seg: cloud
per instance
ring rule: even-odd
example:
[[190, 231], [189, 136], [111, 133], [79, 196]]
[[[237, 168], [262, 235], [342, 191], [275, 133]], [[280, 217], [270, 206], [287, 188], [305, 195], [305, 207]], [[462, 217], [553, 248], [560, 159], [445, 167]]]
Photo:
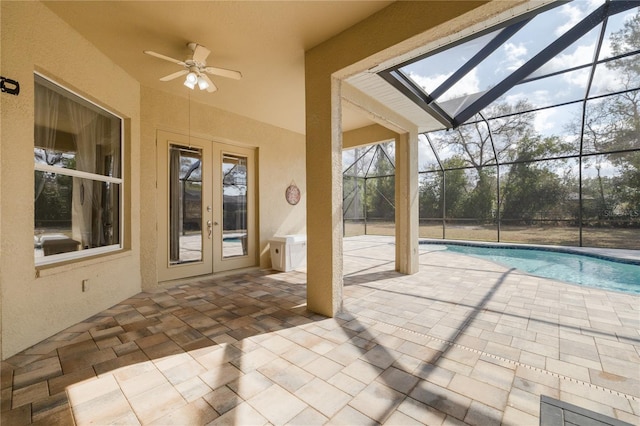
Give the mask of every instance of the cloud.
[[550, 72], [569, 68], [580, 65], [592, 63], [595, 46], [594, 42], [587, 45], [578, 45], [573, 52], [566, 52], [566, 50], [553, 58], [544, 65], [545, 71]]
[[[470, 94], [480, 92], [480, 83], [477, 74], [477, 69], [473, 69], [461, 79], [450, 89], [437, 100], [441, 102]], [[445, 81], [453, 73], [443, 74], [435, 74], [428, 76], [422, 76], [411, 72], [408, 76], [428, 93], [432, 91]]]
[[558, 27], [555, 31], [555, 36], [560, 36], [583, 19], [590, 13], [594, 12], [598, 7], [602, 6], [602, 0], [579, 0], [563, 6], [559, 8], [559, 14], [564, 15], [567, 20], [564, 24]]
[[555, 35], [560, 36], [574, 26], [583, 19], [585, 15], [584, 11], [580, 7], [580, 2], [569, 4], [563, 6], [559, 9], [559, 13], [567, 18], [566, 22], [555, 30]]
[[547, 109], [536, 112], [533, 125], [537, 132], [541, 134], [553, 134], [557, 128], [558, 124], [555, 120], [555, 113], [554, 109]]
[[[581, 45], [575, 48], [572, 52], [562, 53], [553, 58], [544, 65], [540, 72], [546, 73], [550, 73], [568, 69], [572, 67], [591, 63], [593, 59], [595, 44]], [[622, 87], [621, 80], [621, 75], [617, 72], [601, 64], [597, 69], [592, 85], [592, 92], [597, 91], [601, 93], [608, 89], [617, 90]], [[582, 88], [586, 88], [591, 70], [591, 67], [586, 67], [579, 70], [562, 74], [563, 81], [568, 85], [565, 89], [569, 91], [569, 86]], [[610, 50], [608, 41], [606, 41], [601, 48]], [[559, 89], [557, 94], [561, 93]]]
[[[548, 135], [556, 133], [560, 122], [563, 121], [557, 116], [558, 110], [553, 108], [539, 111], [536, 112], [534, 116], [533, 125], [537, 132], [544, 135]], [[548, 90], [539, 90], [532, 92], [517, 92], [505, 97], [505, 101], [514, 106], [518, 101], [525, 100], [534, 105], [548, 105], [551, 94]]]
[[504, 69], [506, 69], [509, 71], [513, 71], [517, 69], [524, 64], [525, 60], [524, 59], [527, 53], [527, 49], [523, 43], [516, 44], [508, 42], [503, 45], [503, 49], [505, 53], [506, 59], [500, 62], [500, 66]]
[[432, 91], [443, 83], [452, 73], [444, 74], [435, 74], [428, 76], [423, 76], [418, 74], [414, 72], [410, 72], [409, 75], [410, 79], [412, 80], [428, 93]]
[[510, 93], [509, 95], [505, 97], [505, 101], [510, 104], [513, 105], [522, 100], [527, 100], [531, 105], [538, 106], [542, 104], [546, 105], [550, 104], [548, 100], [552, 95], [548, 90], [534, 90], [536, 91], [527, 92], [523, 91]]

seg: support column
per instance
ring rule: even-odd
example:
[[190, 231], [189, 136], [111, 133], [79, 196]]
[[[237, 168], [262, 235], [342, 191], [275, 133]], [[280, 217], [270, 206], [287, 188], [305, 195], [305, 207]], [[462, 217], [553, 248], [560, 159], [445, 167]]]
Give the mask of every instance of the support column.
[[[306, 51], [305, 60], [307, 203], [307, 280], [307, 307], [312, 311], [331, 316], [340, 311], [342, 304], [343, 267], [342, 260], [342, 177], [341, 168], [342, 144], [340, 95], [343, 88], [340, 82], [346, 78], [379, 66], [386, 61], [404, 54], [412, 49], [468, 29], [473, 17], [478, 23], [494, 14], [512, 7], [523, 0], [501, 1], [417, 2], [395, 2], [334, 37]], [[408, 274], [417, 271], [418, 265], [417, 133], [411, 130], [411, 143], [407, 142], [406, 163], [397, 178], [397, 211], [398, 270]], [[485, 5], [481, 14], [466, 13]], [[466, 18], [456, 19], [466, 14]]]
[[[312, 311], [327, 316], [334, 316], [341, 310], [342, 304], [343, 270], [342, 247], [342, 170], [341, 81], [331, 77], [329, 73], [316, 72], [323, 67], [307, 66], [306, 85], [306, 150], [307, 214], [307, 308]], [[307, 59], [308, 66], [312, 61], [308, 54]]]
[[395, 192], [396, 271], [407, 274], [417, 273], [419, 269], [419, 196], [418, 183], [418, 132], [402, 133], [396, 137]]

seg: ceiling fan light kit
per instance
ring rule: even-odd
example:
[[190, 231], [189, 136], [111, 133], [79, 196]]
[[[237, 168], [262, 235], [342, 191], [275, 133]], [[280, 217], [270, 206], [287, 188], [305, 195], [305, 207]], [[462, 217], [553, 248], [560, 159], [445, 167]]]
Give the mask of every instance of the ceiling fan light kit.
[[188, 43], [188, 47], [192, 52], [191, 58], [181, 61], [146, 49], [144, 53], [154, 57], [168, 61], [184, 67], [184, 69], [160, 78], [161, 81], [170, 81], [186, 74], [185, 80], [183, 85], [194, 91], [196, 83], [200, 90], [205, 90], [209, 92], [215, 92], [217, 88], [210, 78], [205, 74], [217, 75], [238, 80], [242, 78], [242, 74], [237, 71], [222, 68], [210, 67], [206, 65], [206, 59], [211, 52], [205, 47], [196, 43]]
[[208, 89], [209, 85], [209, 83], [201, 76], [197, 78], [197, 83], [200, 90], [204, 90]]
[[198, 77], [195, 72], [192, 71], [187, 74], [184, 84], [187, 87], [193, 90], [197, 81], [198, 81]]

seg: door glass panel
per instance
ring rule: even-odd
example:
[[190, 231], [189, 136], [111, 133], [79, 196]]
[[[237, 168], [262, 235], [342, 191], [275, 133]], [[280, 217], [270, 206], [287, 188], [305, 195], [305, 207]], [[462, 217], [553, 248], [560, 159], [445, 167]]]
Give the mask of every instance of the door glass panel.
[[222, 163], [223, 207], [223, 216], [222, 214], [223, 228], [222, 257], [225, 258], [247, 255], [247, 165], [247, 157], [225, 154]]
[[202, 214], [203, 210], [202, 189], [202, 150], [171, 145], [170, 149], [169, 198], [169, 230], [170, 264], [178, 264], [202, 261]]

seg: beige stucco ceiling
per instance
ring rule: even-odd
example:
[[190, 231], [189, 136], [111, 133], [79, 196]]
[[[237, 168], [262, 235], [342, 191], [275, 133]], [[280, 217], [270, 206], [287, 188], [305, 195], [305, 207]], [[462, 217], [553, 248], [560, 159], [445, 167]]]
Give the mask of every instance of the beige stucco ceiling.
[[[283, 128], [304, 134], [304, 51], [328, 39], [387, 6], [392, 1], [195, 1], [191, 2], [139, 1], [52, 1], [45, 3], [48, 7], [144, 86], [162, 90], [186, 97], [190, 94], [192, 100], [204, 103]], [[207, 65], [242, 71], [243, 79], [238, 81], [216, 76], [212, 77], [219, 90], [214, 93], [191, 91], [184, 86], [181, 78], [168, 82], [160, 82], [159, 78], [179, 70], [180, 66], [143, 54], [143, 50], [150, 50], [183, 60], [189, 55], [187, 42], [198, 42], [211, 50]], [[368, 120], [353, 110], [345, 109], [344, 125], [348, 129], [367, 124]]]

